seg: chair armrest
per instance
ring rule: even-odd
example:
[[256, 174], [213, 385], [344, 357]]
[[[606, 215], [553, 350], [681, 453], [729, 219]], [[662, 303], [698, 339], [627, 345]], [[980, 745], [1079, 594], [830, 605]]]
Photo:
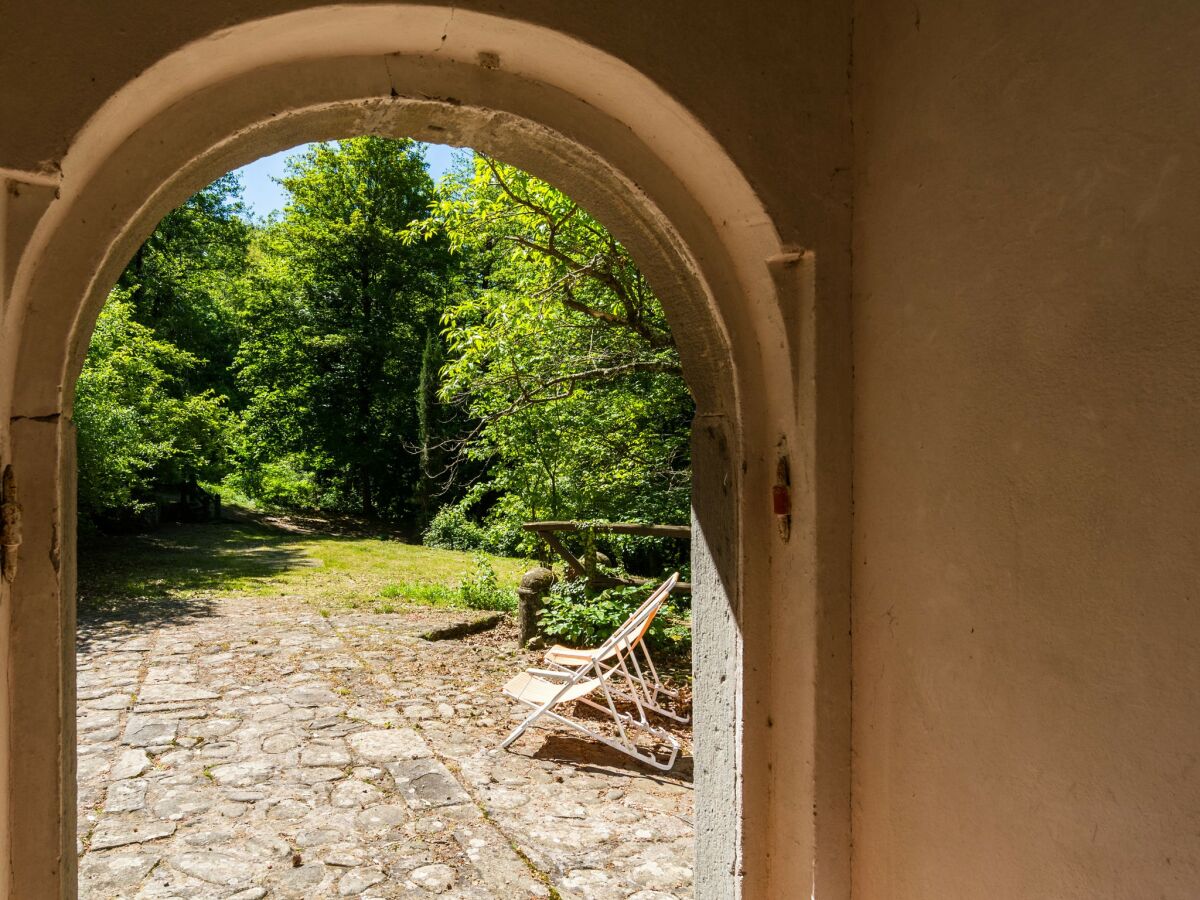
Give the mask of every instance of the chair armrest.
[[526, 670], [529, 674], [548, 679], [560, 679], [564, 680], [572, 677], [578, 673], [572, 671], [550, 670], [531, 668]]

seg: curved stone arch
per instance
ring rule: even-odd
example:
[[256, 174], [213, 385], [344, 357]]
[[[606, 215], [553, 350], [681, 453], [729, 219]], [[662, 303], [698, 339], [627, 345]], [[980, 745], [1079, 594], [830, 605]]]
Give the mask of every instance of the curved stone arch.
[[[679, 105], [631, 67], [563, 34], [510, 20], [438, 7], [377, 5], [313, 9], [244, 24], [183, 47], [125, 86], [87, 123], [63, 160], [56, 194], [24, 247], [4, 316], [0, 366], [11, 365], [12, 458], [24, 481], [29, 527], [12, 606], [9, 722], [23, 733], [7, 769], [10, 890], [21, 896], [73, 896], [73, 603], [73, 445], [69, 421], [72, 388], [97, 314], [121, 267], [162, 216], [204, 183], [259, 156], [308, 140], [384, 133], [477, 147], [562, 185], [628, 245], [666, 305], [698, 407], [695, 446], [697, 761], [697, 890], [700, 897], [768, 896], [771, 864], [817, 876], [816, 806], [841, 804], [840, 785], [824, 798], [772, 797], [785, 776], [773, 771], [769, 712], [778, 701], [765, 663], [742, 667], [743, 652], [758, 659], [769, 654], [772, 616], [816, 614], [803, 577], [817, 538], [805, 532], [799, 561], [784, 560], [774, 522], [751, 497], [765, 497], [776, 476], [776, 447], [805, 447], [797, 428], [812, 400], [796, 393], [802, 310], [784, 311], [811, 300], [806, 256], [787, 252], [751, 187], [714, 139]], [[818, 711], [815, 685], [805, 683], [794, 702], [800, 736], [812, 743]], [[799, 780], [812, 782], [819, 755], [809, 746], [791, 749]], [[811, 453], [793, 461], [793, 482], [815, 485]], [[15, 800], [37, 797], [52, 816]], [[814, 809], [813, 819], [789, 813], [793, 804]], [[792, 847], [813, 849], [799, 864]], [[59, 648], [52, 666], [43, 647]]]
[[[52, 242], [74, 241], [75, 255], [85, 234], [119, 234], [105, 252], [106, 263], [130, 248], [130, 238], [166, 212], [211, 157], [244, 162], [274, 146], [262, 129], [297, 110], [358, 100], [375, 102], [375, 117], [365, 105], [353, 131], [333, 130], [317, 136], [335, 137], [387, 127], [388, 107], [423, 100], [510, 114], [553, 130], [592, 158], [572, 174], [572, 183], [600, 160], [607, 162], [609, 197], [628, 189], [642, 195], [639, 212], [660, 235], [678, 234], [678, 251], [689, 247], [697, 284], [708, 287], [709, 330], [723, 331], [738, 365], [771, 367], [771, 356], [789, 354], [776, 290], [764, 263], [785, 253], [771, 219], [745, 178], [711, 135], [687, 111], [632, 67], [579, 41], [542, 27], [449, 7], [382, 5], [315, 8], [240, 25], [186, 46], [157, 63], [107, 101], [79, 133], [62, 162], [57, 196], [31, 237], [13, 285], [13, 299], [40, 292], [38, 261], [52, 258]], [[61, 334], [60, 323], [40, 316], [28, 321], [39, 367], [46, 345], [39, 331], [43, 321], [53, 334]], [[695, 325], [695, 302], [673, 303], [670, 290], [663, 297], [681, 324]], [[459, 132], [461, 143], [485, 143], [485, 116]], [[454, 143], [454, 133], [440, 133], [435, 128], [409, 128], [410, 136]], [[604, 193], [579, 198], [619, 230], [622, 224], [602, 209]], [[515, 154], [542, 141], [538, 136], [497, 154], [522, 165]], [[791, 393], [791, 384], [774, 379], [758, 385], [772, 394]], [[87, 335], [90, 306], [73, 327], [77, 343]], [[40, 404], [61, 409], [63, 403], [39, 396], [26, 415]], [[207, 131], [214, 145], [197, 147], [197, 134]], [[302, 128], [292, 130], [297, 142], [314, 136]]]

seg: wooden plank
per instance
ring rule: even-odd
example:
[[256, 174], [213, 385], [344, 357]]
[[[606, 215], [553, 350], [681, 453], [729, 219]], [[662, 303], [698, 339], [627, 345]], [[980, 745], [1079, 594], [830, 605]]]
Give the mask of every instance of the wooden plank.
[[573, 577], [581, 577], [586, 574], [586, 570], [582, 562], [560, 541], [551, 532], [538, 532], [544, 541], [566, 561]]
[[523, 528], [543, 535], [552, 532], [576, 533], [582, 530], [591, 530], [597, 533], [613, 533], [672, 538], [690, 541], [692, 529], [688, 526], [666, 525], [646, 525], [638, 523], [598, 523], [594, 525], [584, 525], [571, 521], [544, 521], [524, 523]]
[[[620, 533], [690, 540], [691, 530], [689, 526], [645, 525], [637, 523], [609, 523], [586, 525], [571, 521], [543, 521], [524, 523], [522, 527], [526, 530], [536, 533], [568, 564], [570, 578], [587, 577], [586, 566], [555, 536], [556, 532], [577, 533], [584, 530], [592, 530], [598, 533]], [[639, 586], [649, 584], [655, 580], [634, 576], [623, 578], [601, 575], [589, 578], [589, 586], [600, 589], [619, 586]], [[693, 587], [687, 582], [679, 582], [671, 592], [690, 595]]]

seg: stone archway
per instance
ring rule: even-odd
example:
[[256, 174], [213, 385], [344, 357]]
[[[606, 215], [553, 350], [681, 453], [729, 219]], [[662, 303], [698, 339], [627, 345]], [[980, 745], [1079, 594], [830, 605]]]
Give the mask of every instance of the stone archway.
[[[72, 390], [97, 313], [120, 268], [162, 215], [202, 184], [248, 160], [303, 141], [366, 133], [399, 135], [478, 147], [558, 184], [571, 184], [572, 193], [630, 247], [666, 306], [698, 406], [694, 435], [697, 793], [697, 895], [712, 898], [777, 896], [801, 883], [815, 896], [844, 897], [848, 856], [847, 704], [836, 702], [849, 677], [836, 616], [820, 602], [819, 569], [845, 549], [818, 532], [813, 257], [783, 246], [750, 186], [713, 138], [678, 105], [630, 67], [562, 34], [510, 20], [442, 8], [381, 6], [314, 9], [245, 24], [179, 49], [113, 96], [76, 139], [63, 162], [61, 179], [21, 187], [32, 225], [16, 266], [0, 344], [1, 409], [12, 408], [1, 439], [19, 479], [26, 525], [18, 572], [7, 597], [8, 706], [3, 710], [10, 764], [3, 770], [9, 897], [74, 896], [74, 618]], [[790, 532], [771, 511], [772, 487], [789, 478], [793, 489]]]

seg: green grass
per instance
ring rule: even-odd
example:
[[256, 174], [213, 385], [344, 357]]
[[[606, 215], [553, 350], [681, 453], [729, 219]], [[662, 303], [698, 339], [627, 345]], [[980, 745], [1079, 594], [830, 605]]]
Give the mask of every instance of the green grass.
[[452, 607], [461, 605], [461, 596], [457, 587], [435, 582], [419, 581], [410, 581], [399, 584], [387, 584], [380, 590], [380, 596], [389, 599], [396, 599], [406, 602], [438, 607]]
[[[297, 534], [246, 520], [169, 526], [151, 534], [88, 538], [79, 547], [79, 594], [81, 611], [144, 616], [176, 611], [184, 605], [202, 605], [212, 597], [238, 595], [262, 596], [285, 595], [306, 601], [323, 614], [345, 608], [395, 611], [404, 605], [462, 606], [458, 586], [476, 571], [475, 554], [429, 548], [389, 539], [321, 534]], [[502, 586], [514, 589], [530, 562], [523, 560], [488, 556]]]

